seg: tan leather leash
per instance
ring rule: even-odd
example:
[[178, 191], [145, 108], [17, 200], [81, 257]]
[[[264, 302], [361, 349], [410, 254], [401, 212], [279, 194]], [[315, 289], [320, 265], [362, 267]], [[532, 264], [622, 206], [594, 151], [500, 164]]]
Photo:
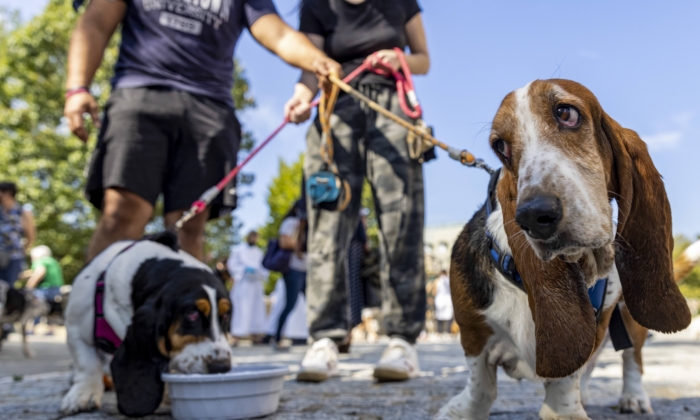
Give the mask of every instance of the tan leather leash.
[[426, 145], [438, 147], [448, 152], [449, 157], [461, 163], [466, 166], [480, 168], [491, 174], [495, 171], [490, 167], [481, 159], [477, 158], [465, 149], [461, 150], [447, 145], [434, 137], [429, 133], [427, 127], [421, 126], [417, 126], [391, 112], [364, 95], [342, 80], [335, 74], [331, 74], [328, 79], [336, 86], [357, 100], [362, 101], [373, 110], [379, 113], [405, 128], [417, 138], [424, 142]]

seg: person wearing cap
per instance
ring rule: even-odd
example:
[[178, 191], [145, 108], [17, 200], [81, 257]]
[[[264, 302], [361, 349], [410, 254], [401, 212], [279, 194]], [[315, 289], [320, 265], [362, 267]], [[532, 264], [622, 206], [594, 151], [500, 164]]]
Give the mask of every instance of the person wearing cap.
[[[28, 290], [34, 290], [34, 294], [48, 303], [54, 302], [57, 296], [60, 296], [60, 290], [64, 283], [63, 273], [59, 262], [53, 257], [51, 249], [47, 246], [41, 245], [31, 249], [30, 254], [32, 262], [31, 269], [25, 274], [29, 277], [24, 288]], [[54, 331], [53, 325], [49, 323], [49, 330], [48, 335], [53, 335]]]
[[[235, 165], [241, 138], [241, 127], [235, 114], [232, 95], [235, 46], [244, 29], [248, 29], [255, 40], [289, 64], [314, 74], [323, 83], [330, 72], [342, 74], [342, 68], [300, 33], [292, 29], [278, 16], [272, 0], [214, 0], [210, 1], [148, 0], [90, 0], [77, 24], [70, 42], [64, 111], [70, 130], [83, 141], [88, 141], [88, 132], [84, 122], [84, 114], [89, 114], [94, 124], [102, 127], [90, 163], [85, 192], [89, 201], [102, 212], [87, 252], [88, 261], [115, 241], [140, 238], [153, 215], [156, 201], [162, 193], [165, 228], [171, 227], [201, 194], [221, 180]], [[201, 260], [203, 256], [204, 228], [207, 220], [232, 209], [234, 188], [232, 183], [211, 207], [185, 224], [179, 232], [180, 248]], [[112, 91], [101, 119], [97, 103], [90, 92], [90, 84], [102, 60], [107, 45], [117, 27], [121, 27], [121, 40], [112, 83]], [[74, 5], [78, 7], [83, 0], [75, 0]]]

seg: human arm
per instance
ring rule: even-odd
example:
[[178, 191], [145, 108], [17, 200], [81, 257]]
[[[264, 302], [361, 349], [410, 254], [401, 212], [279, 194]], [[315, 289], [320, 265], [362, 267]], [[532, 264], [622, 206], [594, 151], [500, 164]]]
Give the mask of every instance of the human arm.
[[[298, 124], [303, 122], [309, 119], [311, 115], [310, 103], [318, 92], [318, 80], [313, 72], [306, 71], [302, 71], [301, 77], [295, 86], [293, 95], [286, 103], [284, 109], [284, 115], [291, 122]], [[320, 34], [305, 34], [312, 44], [320, 49], [323, 48], [325, 40]]]
[[326, 77], [332, 72], [342, 77], [342, 67], [336, 62], [328, 57], [303, 34], [290, 28], [278, 15], [270, 13], [259, 18], [250, 26], [250, 33], [259, 43], [289, 64], [306, 71], [311, 72], [326, 86], [329, 82]]
[[[423, 24], [421, 14], [417, 12], [405, 25], [405, 31], [410, 54], [405, 55], [406, 62], [412, 74], [424, 75], [428, 73], [430, 66], [430, 61], [425, 33]], [[400, 70], [400, 64], [397, 54], [394, 50], [387, 49], [379, 51], [369, 57], [372, 64], [376, 65], [377, 62], [376, 57], [381, 58], [383, 62], [387, 63], [395, 70]]]
[[31, 211], [23, 210], [21, 217], [21, 225], [24, 232], [25, 237], [26, 241], [24, 245], [25, 252], [29, 251], [35, 241], [36, 235], [36, 231], [35, 220], [33, 215]]
[[44, 278], [47, 272], [45, 265], [37, 265], [35, 269], [32, 270], [32, 274], [27, 281], [25, 288], [30, 290], [35, 289]]
[[[109, 41], [125, 14], [127, 6], [124, 1], [116, 0], [92, 0], [88, 4], [84, 13], [79, 19], [71, 37], [68, 55], [68, 73], [65, 86], [67, 90], [89, 86], [102, 60], [105, 49]], [[64, 108], [64, 114], [67, 119], [70, 130], [83, 141], [88, 141], [88, 132], [84, 125], [83, 114], [89, 113], [94, 124], [98, 127], [100, 123], [97, 103], [89, 92], [80, 92], [69, 96], [66, 100]]]

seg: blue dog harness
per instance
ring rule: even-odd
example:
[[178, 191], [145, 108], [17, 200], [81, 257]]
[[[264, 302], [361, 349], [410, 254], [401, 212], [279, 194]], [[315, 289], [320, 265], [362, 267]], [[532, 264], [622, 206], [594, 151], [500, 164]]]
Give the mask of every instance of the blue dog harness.
[[[486, 229], [486, 234], [489, 240], [489, 254], [494, 261], [499, 272], [508, 280], [520, 289], [525, 292], [524, 284], [521, 276], [517, 270], [513, 256], [507, 253], [501, 251], [496, 239]], [[611, 340], [616, 351], [632, 347], [633, 345], [629, 337], [620, 312], [619, 305], [616, 305], [613, 311], [609, 328]], [[596, 317], [596, 322], [599, 322], [602, 311], [608, 284], [608, 279], [604, 278], [597, 281], [593, 286], [588, 289], [588, 295]], [[496, 199], [495, 191], [501, 171], [500, 167], [492, 176], [488, 187], [486, 205], [486, 221], [494, 211]]]

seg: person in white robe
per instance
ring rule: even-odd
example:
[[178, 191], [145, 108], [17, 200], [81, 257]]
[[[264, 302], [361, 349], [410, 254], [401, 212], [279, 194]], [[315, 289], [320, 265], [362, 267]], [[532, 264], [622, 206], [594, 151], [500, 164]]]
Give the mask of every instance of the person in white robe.
[[438, 333], [450, 333], [450, 329], [454, 314], [450, 288], [450, 281], [446, 271], [442, 270], [439, 277], [436, 279], [435, 306], [435, 316], [438, 326]]
[[269, 272], [261, 266], [264, 255], [262, 250], [257, 246], [258, 236], [257, 232], [252, 231], [247, 235], [245, 243], [235, 246], [227, 263], [227, 267], [234, 280], [234, 286], [231, 291], [231, 299], [233, 306], [233, 313], [231, 323], [231, 334], [235, 337], [254, 337], [265, 334], [265, 326], [266, 312], [264, 298], [264, 283], [268, 277]]

